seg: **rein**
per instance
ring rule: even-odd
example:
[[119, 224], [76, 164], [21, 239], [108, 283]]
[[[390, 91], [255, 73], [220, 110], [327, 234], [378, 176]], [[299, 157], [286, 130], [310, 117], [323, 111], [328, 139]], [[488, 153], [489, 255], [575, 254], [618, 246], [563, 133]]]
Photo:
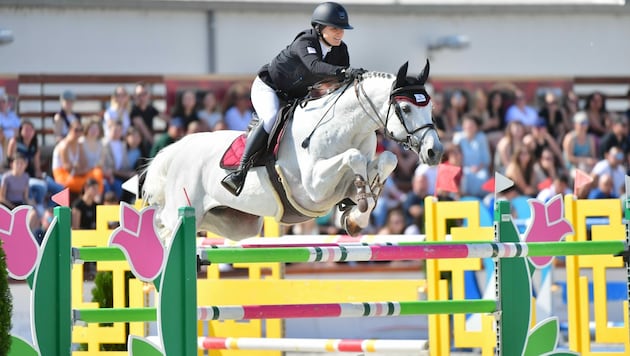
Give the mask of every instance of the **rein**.
[[[419, 152], [423, 139], [431, 129], [435, 130], [435, 126], [433, 122], [422, 125], [414, 130], [409, 130], [404, 119], [404, 115], [400, 106], [396, 100], [397, 94], [401, 94], [416, 89], [420, 89], [424, 90], [424, 86], [418, 85], [408, 86], [394, 89], [390, 92], [388, 109], [384, 121], [381, 117], [378, 110], [365, 91], [360, 79], [357, 79], [354, 84], [356, 96], [360, 106], [370, 119], [382, 127], [386, 137], [400, 144], [406, 149], [412, 149], [417, 146]], [[395, 113], [408, 135], [403, 139], [395, 137], [393, 132], [387, 130], [391, 107], [394, 106]], [[361, 93], [369, 105], [374, 115], [371, 114], [361, 101]], [[423, 129], [426, 129], [419, 140], [413, 135]]]

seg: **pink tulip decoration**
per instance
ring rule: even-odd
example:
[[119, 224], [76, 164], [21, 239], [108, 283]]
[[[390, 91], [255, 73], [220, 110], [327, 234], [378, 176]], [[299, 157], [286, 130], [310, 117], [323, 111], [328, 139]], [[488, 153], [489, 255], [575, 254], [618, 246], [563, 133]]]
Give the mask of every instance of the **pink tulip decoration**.
[[[573, 233], [572, 227], [564, 217], [563, 201], [561, 195], [556, 195], [546, 203], [532, 199], [528, 201], [532, 211], [532, 220], [525, 234], [525, 242], [559, 242], [568, 234]], [[530, 257], [530, 260], [535, 267], [540, 269], [552, 262], [553, 256], [541, 256], [539, 257]]]
[[146, 207], [139, 212], [129, 204], [121, 203], [121, 210], [120, 226], [112, 233], [109, 244], [111, 246], [118, 246], [125, 254], [133, 272], [139, 279], [145, 282], [151, 282], [158, 276], [162, 269], [164, 261], [164, 249], [162, 244], [154, 227], [154, 223], [155, 207]]
[[39, 256], [39, 247], [35, 238], [29, 228], [28, 219], [28, 215], [32, 207], [25, 205], [19, 206], [11, 211], [4, 206], [0, 205], [0, 238], [2, 241], [2, 246], [5, 252], [8, 272], [10, 277], [15, 279], [22, 280], [27, 278], [33, 271], [37, 264]]

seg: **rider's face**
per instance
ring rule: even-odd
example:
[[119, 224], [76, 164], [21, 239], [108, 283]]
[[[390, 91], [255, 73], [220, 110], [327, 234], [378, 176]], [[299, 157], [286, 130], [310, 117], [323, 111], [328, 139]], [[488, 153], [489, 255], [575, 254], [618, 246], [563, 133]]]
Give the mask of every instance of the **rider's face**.
[[331, 26], [325, 26], [322, 30], [321, 32], [323, 37], [326, 41], [327, 42], [333, 46], [338, 46], [340, 45], [343, 38], [345, 32], [344, 29]]

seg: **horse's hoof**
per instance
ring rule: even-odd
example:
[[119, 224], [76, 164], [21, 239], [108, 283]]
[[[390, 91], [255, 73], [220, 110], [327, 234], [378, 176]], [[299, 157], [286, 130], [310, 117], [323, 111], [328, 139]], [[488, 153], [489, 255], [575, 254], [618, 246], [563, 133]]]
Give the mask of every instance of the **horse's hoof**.
[[350, 219], [346, 213], [344, 213], [342, 217], [343, 221], [343, 226], [347, 233], [349, 235], [353, 237], [360, 235], [362, 228], [352, 220]]

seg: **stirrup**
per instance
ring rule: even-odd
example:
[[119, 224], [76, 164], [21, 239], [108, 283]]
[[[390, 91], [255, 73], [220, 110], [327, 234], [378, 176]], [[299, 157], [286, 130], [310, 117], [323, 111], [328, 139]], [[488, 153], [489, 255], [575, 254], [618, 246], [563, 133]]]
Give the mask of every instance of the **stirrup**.
[[237, 176], [241, 174], [248, 174], [240, 171], [236, 171], [229, 174], [221, 180], [221, 185], [228, 191], [235, 196], [239, 196], [243, 188], [245, 180], [245, 176], [239, 180]]

